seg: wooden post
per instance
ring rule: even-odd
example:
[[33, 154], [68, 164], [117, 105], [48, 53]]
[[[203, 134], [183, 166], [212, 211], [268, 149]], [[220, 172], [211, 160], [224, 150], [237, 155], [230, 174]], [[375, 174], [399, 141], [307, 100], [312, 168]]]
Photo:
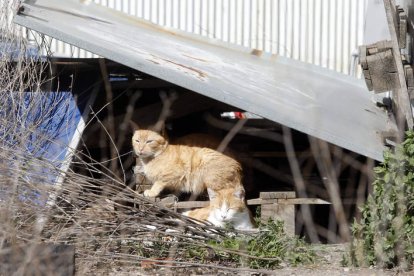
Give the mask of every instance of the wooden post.
[[[270, 218], [274, 220], [279, 220], [284, 221], [284, 229], [287, 235], [291, 236], [295, 235], [295, 204], [282, 204], [274, 203], [272, 204], [265, 204], [261, 206], [261, 221], [266, 222]], [[289, 199], [296, 198], [296, 192], [260, 192], [260, 199]]]
[[393, 53], [396, 63], [396, 67], [399, 80], [399, 86], [393, 90], [393, 97], [395, 97], [397, 125], [401, 133], [399, 138], [401, 139], [403, 135], [404, 131], [404, 118], [407, 125], [408, 129], [413, 129], [414, 123], [412, 110], [408, 93], [407, 85], [405, 77], [403, 65], [401, 61], [401, 53], [398, 36], [396, 31], [400, 29], [396, 25], [397, 21], [396, 17], [397, 13], [394, 0], [383, 0], [389, 28]]

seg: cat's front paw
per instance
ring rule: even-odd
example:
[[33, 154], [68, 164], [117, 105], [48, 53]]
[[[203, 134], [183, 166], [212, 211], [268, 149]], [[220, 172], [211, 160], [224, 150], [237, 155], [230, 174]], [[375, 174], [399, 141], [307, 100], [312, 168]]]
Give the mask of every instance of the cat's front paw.
[[159, 194], [154, 193], [153, 191], [149, 189], [150, 190], [145, 190], [143, 194], [145, 197], [155, 197]]

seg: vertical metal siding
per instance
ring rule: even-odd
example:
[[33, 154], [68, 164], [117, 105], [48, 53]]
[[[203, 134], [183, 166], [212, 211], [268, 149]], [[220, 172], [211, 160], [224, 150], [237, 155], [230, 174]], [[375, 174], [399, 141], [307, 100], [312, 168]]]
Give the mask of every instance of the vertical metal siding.
[[[148, 20], [156, 24], [174, 28], [212, 38], [284, 56], [305, 62], [311, 63], [347, 74], [354, 72], [352, 54], [359, 45], [363, 44], [363, 27], [365, 12], [366, 0], [95, 0], [96, 3]], [[51, 39], [51, 52], [57, 56], [88, 57], [95, 57], [95, 55], [60, 42]]]

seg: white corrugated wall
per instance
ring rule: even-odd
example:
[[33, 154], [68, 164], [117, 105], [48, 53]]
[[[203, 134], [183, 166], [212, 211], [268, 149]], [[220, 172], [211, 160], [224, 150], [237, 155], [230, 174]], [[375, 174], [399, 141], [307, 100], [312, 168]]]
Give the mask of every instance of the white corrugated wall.
[[[153, 22], [161, 25], [180, 29], [185, 31], [210, 37], [256, 49], [262, 50], [328, 68], [347, 74], [353, 73], [352, 52], [363, 43], [363, 29], [365, 14], [366, 0], [95, 0], [95, 2]], [[57, 41], [51, 41], [51, 50], [55, 56], [93, 57], [90, 53]]]

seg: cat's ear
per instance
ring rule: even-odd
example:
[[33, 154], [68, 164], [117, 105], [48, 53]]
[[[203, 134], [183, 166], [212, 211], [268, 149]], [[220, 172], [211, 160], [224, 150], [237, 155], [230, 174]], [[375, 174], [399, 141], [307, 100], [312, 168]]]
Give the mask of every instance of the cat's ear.
[[167, 134], [166, 129], [164, 126], [159, 132], [160, 135], [167, 139], [168, 138]]
[[167, 128], [164, 122], [158, 121], [151, 129], [163, 137], [168, 140], [168, 136], [166, 128]]
[[138, 125], [138, 124], [131, 120], [130, 119], [129, 123], [132, 130], [133, 131], [139, 130], [140, 129]]
[[245, 192], [243, 188], [237, 188], [233, 194], [236, 198], [241, 200], [243, 201], [245, 197]]
[[217, 195], [217, 193], [213, 190], [211, 188], [207, 188], [207, 190], [209, 197], [210, 200], [214, 199]]

